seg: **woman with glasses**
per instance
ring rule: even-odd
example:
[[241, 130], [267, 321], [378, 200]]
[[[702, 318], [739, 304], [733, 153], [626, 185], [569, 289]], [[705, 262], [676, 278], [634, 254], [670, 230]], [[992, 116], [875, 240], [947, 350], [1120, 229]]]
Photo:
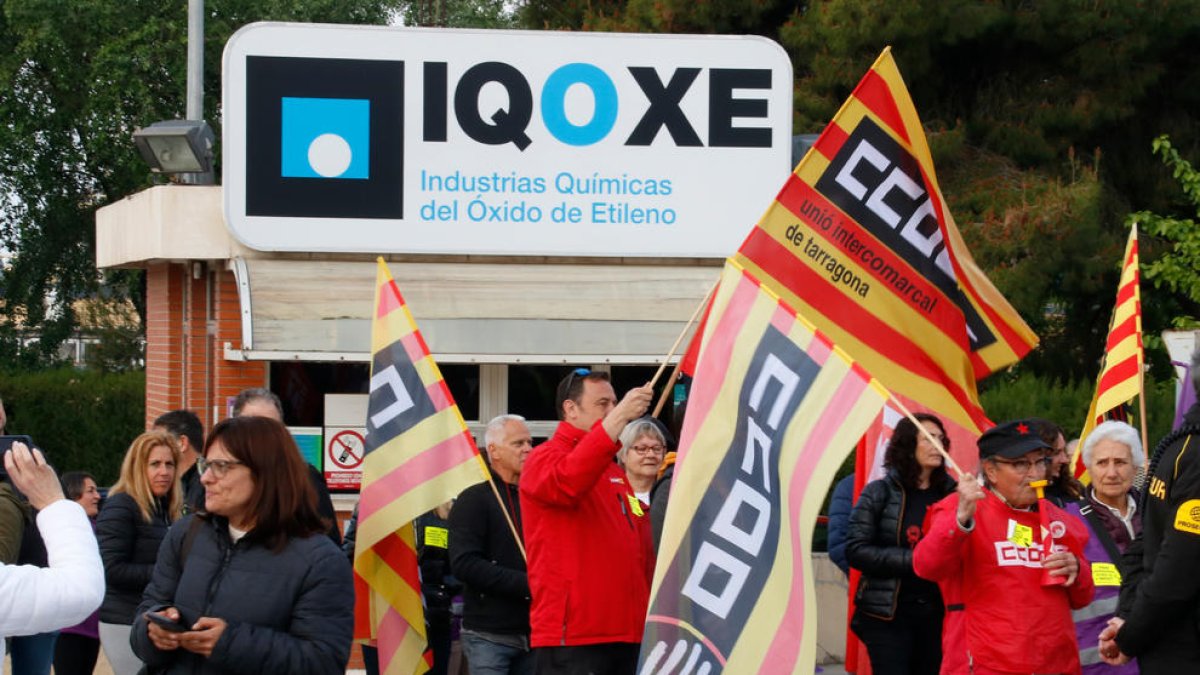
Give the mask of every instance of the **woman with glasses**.
[[137, 615], [133, 633], [134, 649], [154, 673], [256, 673], [327, 674], [344, 672], [352, 637], [354, 592], [350, 566], [341, 551], [323, 533], [328, 525], [320, 518], [305, 466], [288, 430], [277, 421], [263, 417], [242, 416], [224, 420], [213, 427], [198, 465], [205, 490], [205, 512], [184, 518], [168, 535]]
[[915, 416], [927, 434], [921, 432], [909, 418], [899, 420], [883, 457], [886, 476], [865, 486], [850, 515], [845, 550], [849, 565], [863, 572], [856, 593], [856, 608], [850, 627], [867, 647], [873, 671], [881, 675], [938, 674], [941, 662], [941, 633], [944, 608], [937, 584], [917, 577], [913, 570], [913, 549], [925, 534], [922, 529], [927, 509], [955, 490], [955, 483], [947, 474], [941, 454], [929, 437], [935, 438], [948, 451], [949, 445], [942, 422], [933, 415], [918, 412]]
[[132, 442], [123, 460], [119, 480], [111, 489], [97, 520], [97, 535], [106, 578], [106, 594], [99, 611], [99, 633], [102, 648], [115, 673], [136, 673], [142, 664], [130, 647], [130, 629], [144, 590], [150, 581], [160, 545], [172, 523], [180, 517], [182, 508], [182, 491], [177, 470], [180, 454], [176, 440], [167, 431], [144, 432]]
[[660, 424], [656, 419], [645, 417], [628, 424], [619, 436], [621, 447], [616, 454], [618, 463], [623, 469], [636, 497], [648, 508], [650, 501], [650, 493], [658, 477], [658, 471], [663, 461], [667, 447], [666, 437]]

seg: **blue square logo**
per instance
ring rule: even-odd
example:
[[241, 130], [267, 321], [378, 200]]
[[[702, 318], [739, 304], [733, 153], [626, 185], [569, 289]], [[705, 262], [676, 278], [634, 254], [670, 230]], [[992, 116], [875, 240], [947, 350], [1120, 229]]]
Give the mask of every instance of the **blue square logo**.
[[370, 100], [364, 99], [315, 98], [281, 97], [281, 156], [280, 175], [285, 178], [331, 178], [369, 180]]
[[402, 219], [404, 215], [404, 61], [247, 56], [246, 214], [250, 216], [298, 218]]

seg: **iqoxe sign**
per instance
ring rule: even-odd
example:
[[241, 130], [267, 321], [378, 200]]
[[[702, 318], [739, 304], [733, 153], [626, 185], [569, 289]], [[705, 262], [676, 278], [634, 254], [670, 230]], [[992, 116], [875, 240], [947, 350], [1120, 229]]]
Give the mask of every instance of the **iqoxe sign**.
[[234, 235], [246, 245], [263, 250], [569, 255], [724, 257], [735, 249], [775, 195], [790, 171], [791, 65], [781, 47], [763, 38], [385, 28], [263, 23], [244, 27], [229, 40], [224, 57], [224, 178], [226, 219]]

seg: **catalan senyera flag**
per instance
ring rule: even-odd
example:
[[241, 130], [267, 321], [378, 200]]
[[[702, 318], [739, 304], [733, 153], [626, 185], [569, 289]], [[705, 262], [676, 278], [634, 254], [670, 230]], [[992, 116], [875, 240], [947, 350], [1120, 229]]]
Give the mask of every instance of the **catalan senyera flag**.
[[458, 495], [465, 488], [486, 479], [487, 470], [449, 390], [385, 263], [379, 258], [372, 330], [372, 359], [361, 494], [354, 564], [356, 586], [355, 637], [361, 640], [377, 639], [381, 671], [390, 675], [408, 675], [429, 670], [424, 658], [426, 636], [412, 520]]
[[1097, 386], [1082, 430], [1073, 461], [1074, 472], [1082, 481], [1087, 482], [1086, 468], [1083, 464], [1081, 450], [1088, 435], [1108, 414], [1141, 394], [1143, 386], [1144, 354], [1141, 318], [1139, 258], [1138, 254], [1137, 227], [1136, 222], [1131, 228], [1123, 258], [1120, 282], [1105, 349], [1103, 364], [1097, 380]]
[[1036, 336], [978, 268], [965, 245], [939, 187], [926, 137], [914, 106], [890, 52], [887, 47], [786, 182], [775, 201], [744, 242], [735, 259], [838, 344], [912, 410], [929, 410], [943, 419], [958, 451], [968, 451], [979, 433], [992, 425], [979, 406], [976, 380], [1022, 358], [1037, 342]]
[[879, 411], [888, 393], [840, 350], [735, 262], [727, 262], [702, 338], [654, 580], [638, 672], [813, 673], [815, 666], [815, 603], [810, 546], [817, 515], [836, 470]]

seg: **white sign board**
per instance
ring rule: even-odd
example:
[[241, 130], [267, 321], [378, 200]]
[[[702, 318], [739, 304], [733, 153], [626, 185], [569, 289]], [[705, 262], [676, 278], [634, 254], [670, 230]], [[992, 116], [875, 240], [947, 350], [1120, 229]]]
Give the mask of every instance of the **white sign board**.
[[793, 69], [781, 46], [761, 37], [656, 35], [426, 29], [260, 23], [241, 28], [228, 42], [224, 56], [223, 175], [226, 219], [235, 238], [260, 250], [586, 256], [725, 257], [733, 252], [775, 196], [790, 171]]

